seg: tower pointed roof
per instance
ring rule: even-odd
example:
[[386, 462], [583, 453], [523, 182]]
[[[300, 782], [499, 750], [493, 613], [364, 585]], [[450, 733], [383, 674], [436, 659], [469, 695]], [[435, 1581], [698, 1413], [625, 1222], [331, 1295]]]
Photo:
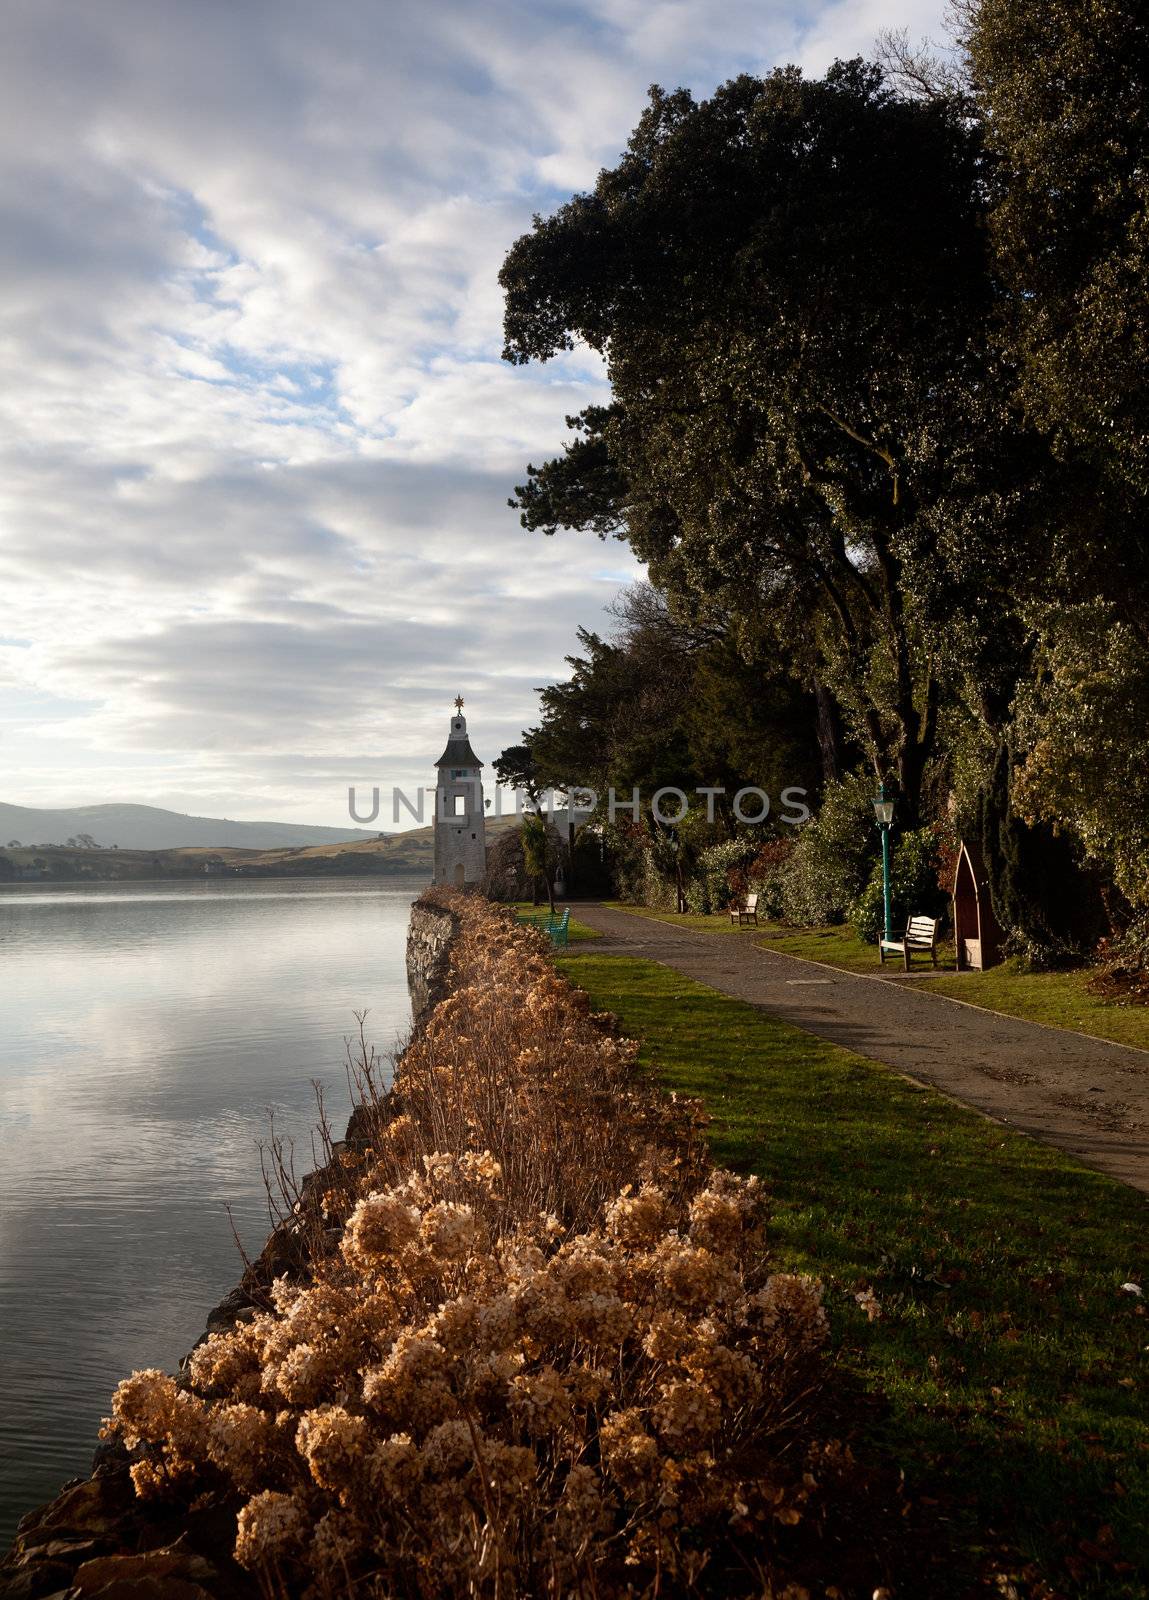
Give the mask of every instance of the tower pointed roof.
[[471, 747], [467, 731], [466, 719], [463, 715], [463, 701], [461, 696], [455, 701], [456, 711], [450, 722], [447, 745], [442, 755], [435, 764], [437, 768], [445, 767], [454, 768], [482, 767], [484, 763], [479, 759]]

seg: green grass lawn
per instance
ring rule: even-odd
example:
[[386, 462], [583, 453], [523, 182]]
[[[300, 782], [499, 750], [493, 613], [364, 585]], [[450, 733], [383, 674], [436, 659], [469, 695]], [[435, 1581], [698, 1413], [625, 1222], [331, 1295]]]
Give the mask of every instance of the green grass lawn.
[[[643, 1044], [643, 1060], [665, 1087], [705, 1100], [715, 1158], [737, 1170], [759, 1172], [771, 1187], [772, 1233], [780, 1265], [817, 1274], [826, 1282], [838, 1361], [868, 1388], [887, 1397], [876, 1440], [906, 1472], [910, 1493], [928, 1494], [971, 1559], [1004, 1545], [1016, 1553], [1015, 1568], [1036, 1560], [1062, 1595], [1149, 1596], [1149, 1434], [1146, 1417], [1149, 1322], [1145, 1301], [1121, 1289], [1124, 1281], [1145, 1282], [1148, 1198], [869, 1062], [657, 965], [589, 950], [559, 954], [560, 967]], [[883, 1313], [870, 1323], [853, 1299], [871, 1286]]]
[[[942, 972], [930, 975], [921, 985], [930, 991], [1022, 1019], [1092, 1034], [1115, 1042], [1149, 1050], [1149, 1006], [1121, 1005], [1103, 999], [1088, 989], [1089, 968], [1049, 973], [1024, 973], [1008, 962], [984, 972], [957, 972], [954, 968], [953, 946], [939, 946]], [[765, 923], [758, 931], [744, 927], [739, 935], [772, 950], [858, 972], [882, 972], [874, 945], [861, 941], [847, 925], [795, 930]], [[716, 933], [739, 933], [727, 916], [678, 915], [614, 903], [612, 908]], [[899, 962], [887, 960], [885, 971], [893, 974], [903, 970]], [[925, 973], [930, 965], [920, 957], [914, 963], [914, 972]]]
[[[756, 927], [736, 925], [725, 912], [707, 915], [692, 913], [680, 914], [609, 901], [611, 909], [700, 931], [741, 937], [790, 954], [824, 962], [853, 971], [875, 972], [881, 970], [875, 946], [862, 941], [847, 927], [832, 926], [808, 929], [792, 929], [765, 922]], [[939, 959], [953, 967], [953, 948], [939, 947]], [[915, 970], [922, 970], [920, 957]], [[888, 970], [895, 970], [888, 959]]]

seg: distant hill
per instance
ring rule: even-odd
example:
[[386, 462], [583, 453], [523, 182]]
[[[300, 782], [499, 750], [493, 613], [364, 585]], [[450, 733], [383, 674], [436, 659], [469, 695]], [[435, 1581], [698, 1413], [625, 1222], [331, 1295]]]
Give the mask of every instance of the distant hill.
[[[19, 847], [9, 845], [0, 825], [0, 884], [6, 886], [13, 878], [66, 883], [174, 879], [359, 876], [400, 874], [431, 879], [434, 827], [425, 826], [383, 837], [375, 834], [293, 846], [239, 847], [224, 845], [189, 845], [174, 847], [101, 848], [23, 840]], [[72, 819], [101, 810], [150, 811], [141, 807], [82, 808], [56, 813], [0, 805], [0, 816], [63, 816]], [[488, 819], [489, 839], [516, 825], [513, 816]], [[232, 827], [280, 827], [287, 831], [333, 832], [338, 830], [289, 830], [286, 825], [230, 824]], [[187, 819], [211, 825], [211, 819]]]
[[0, 803], [0, 851], [14, 839], [23, 846], [62, 845], [88, 834], [99, 847], [139, 850], [158, 850], [194, 847], [253, 849], [297, 848], [345, 842], [362, 843], [378, 839], [378, 830], [372, 830], [267, 822], [247, 822], [186, 815], [160, 808], [133, 804], [103, 804], [56, 810], [30, 808]]

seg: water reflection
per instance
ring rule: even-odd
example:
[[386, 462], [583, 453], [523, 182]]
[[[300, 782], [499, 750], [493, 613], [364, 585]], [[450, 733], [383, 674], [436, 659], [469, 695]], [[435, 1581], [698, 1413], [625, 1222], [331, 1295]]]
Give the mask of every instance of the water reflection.
[[21, 1513], [87, 1467], [98, 1424], [116, 1380], [135, 1365], [170, 1366], [201, 1332], [205, 1313], [238, 1277], [238, 1259], [224, 1205], [229, 1202], [246, 1246], [258, 1249], [268, 1228], [256, 1146], [273, 1111], [278, 1129], [295, 1138], [300, 1171], [309, 1168], [314, 1079], [322, 1082], [333, 1122], [340, 1128], [348, 1109], [343, 1042], [358, 1010], [368, 1009], [368, 1032], [382, 1051], [390, 1048], [409, 1024], [403, 957], [408, 910], [419, 880], [87, 886], [74, 892], [30, 886], [0, 893], [0, 1540], [4, 1545]]

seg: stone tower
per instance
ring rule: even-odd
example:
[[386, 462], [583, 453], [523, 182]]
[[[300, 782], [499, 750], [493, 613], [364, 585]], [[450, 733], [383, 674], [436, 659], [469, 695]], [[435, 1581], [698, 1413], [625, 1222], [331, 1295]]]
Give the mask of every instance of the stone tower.
[[434, 833], [434, 883], [461, 888], [480, 887], [485, 876], [486, 858], [484, 799], [481, 777], [482, 763], [470, 747], [461, 696], [455, 701], [456, 711], [450, 723], [446, 749], [437, 763]]

